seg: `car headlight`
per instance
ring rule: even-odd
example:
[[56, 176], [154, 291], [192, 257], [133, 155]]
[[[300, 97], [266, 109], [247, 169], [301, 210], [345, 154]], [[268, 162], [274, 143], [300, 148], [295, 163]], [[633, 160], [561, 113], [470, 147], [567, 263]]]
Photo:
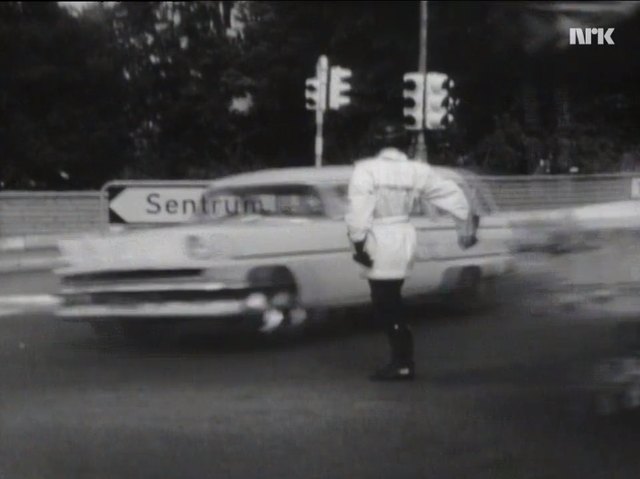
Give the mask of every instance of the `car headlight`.
[[273, 296], [271, 300], [271, 304], [276, 308], [282, 309], [287, 308], [293, 305], [295, 301], [293, 295], [288, 292], [279, 292]]
[[200, 260], [209, 259], [215, 255], [215, 249], [211, 243], [203, 237], [195, 235], [189, 235], [186, 239], [185, 248], [187, 254], [190, 258]]
[[203, 270], [202, 277], [208, 280], [225, 283], [231, 285], [238, 285], [245, 284], [247, 279], [246, 276], [246, 268], [235, 266], [222, 266], [216, 265]]
[[262, 311], [268, 309], [269, 305], [268, 299], [266, 295], [262, 293], [253, 293], [247, 297], [245, 301], [245, 305], [248, 309]]

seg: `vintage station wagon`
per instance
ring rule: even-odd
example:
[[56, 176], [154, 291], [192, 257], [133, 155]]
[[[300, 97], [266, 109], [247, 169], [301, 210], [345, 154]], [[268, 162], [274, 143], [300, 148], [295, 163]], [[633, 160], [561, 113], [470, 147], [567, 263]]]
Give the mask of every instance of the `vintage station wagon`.
[[[151, 323], [199, 319], [226, 327], [243, 325], [262, 331], [289, 330], [306, 324], [330, 310], [365, 305], [369, 303], [369, 290], [361, 267], [354, 262], [344, 220], [351, 166], [330, 166], [322, 168], [295, 168], [266, 170], [230, 176], [214, 182], [204, 192], [199, 210], [189, 223], [176, 226], [127, 231], [90, 238], [62, 241], [59, 247], [67, 264], [57, 272], [61, 280], [59, 317], [67, 320], [87, 322], [99, 333], [112, 331], [115, 327], [132, 334], [142, 333]], [[458, 245], [453, 220], [430, 205], [417, 201], [411, 218], [418, 230], [418, 255], [412, 274], [403, 291], [408, 298], [418, 298], [438, 292], [452, 291], [464, 284], [467, 288], [509, 271], [514, 263], [508, 247], [510, 230], [506, 221], [497, 215], [489, 194], [472, 174], [447, 168], [435, 168], [439, 173], [457, 181], [463, 187], [480, 217], [479, 244], [464, 252]]]

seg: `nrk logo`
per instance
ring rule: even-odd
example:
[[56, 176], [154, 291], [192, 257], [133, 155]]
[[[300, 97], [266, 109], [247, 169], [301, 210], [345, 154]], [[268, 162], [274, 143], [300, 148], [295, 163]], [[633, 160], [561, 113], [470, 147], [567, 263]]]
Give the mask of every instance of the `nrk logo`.
[[613, 45], [615, 44], [612, 38], [612, 35], [615, 29], [611, 28], [603, 29], [605, 28], [570, 28], [569, 31], [570, 41], [570, 45], [590, 45], [594, 44], [601, 45]]

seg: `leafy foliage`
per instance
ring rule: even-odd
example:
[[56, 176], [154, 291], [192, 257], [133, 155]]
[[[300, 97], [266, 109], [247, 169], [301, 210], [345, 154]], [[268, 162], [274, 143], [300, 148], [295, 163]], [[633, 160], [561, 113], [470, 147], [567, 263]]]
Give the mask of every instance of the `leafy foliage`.
[[[332, 64], [352, 69], [352, 104], [343, 110], [327, 112], [325, 120], [325, 163], [345, 163], [372, 152], [369, 140], [371, 127], [382, 117], [402, 120], [402, 74], [417, 69], [420, 2], [358, 2], [210, 1], [206, 2], [120, 2], [111, 7], [98, 4], [76, 16], [52, 2], [6, 2], [0, 6], [0, 183], [0, 188], [95, 188], [114, 178], [208, 178], [258, 167], [313, 164], [314, 115], [304, 108], [304, 80], [314, 74], [317, 57], [326, 54]], [[556, 32], [540, 33], [557, 27], [518, 2], [429, 2], [428, 69], [446, 72], [454, 79], [461, 104], [451, 129], [428, 134], [431, 163], [460, 164], [489, 173], [511, 174], [535, 172], [540, 158], [551, 159], [558, 173], [577, 165], [582, 173], [635, 167], [640, 144], [635, 131], [640, 112], [640, 60], [627, 54], [638, 45], [638, 15], [629, 17], [616, 28], [616, 39], [623, 47], [610, 49], [570, 50], [557, 48]]]
[[118, 51], [114, 47], [107, 24], [94, 17], [79, 21], [51, 2], [11, 2], [0, 5], [0, 72], [0, 144], [0, 181], [8, 188], [74, 188], [97, 187], [105, 177], [120, 169], [127, 161], [127, 130], [121, 108], [125, 94], [123, 82], [118, 80], [121, 70]]

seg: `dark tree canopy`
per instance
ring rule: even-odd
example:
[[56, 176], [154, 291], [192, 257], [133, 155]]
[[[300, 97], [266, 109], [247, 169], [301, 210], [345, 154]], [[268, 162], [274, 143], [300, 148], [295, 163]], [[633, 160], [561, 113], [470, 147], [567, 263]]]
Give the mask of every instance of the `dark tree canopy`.
[[[76, 16], [52, 2], [5, 2], [0, 8], [0, 188], [96, 188], [115, 178], [207, 178], [258, 167], [313, 164], [314, 114], [305, 109], [303, 82], [314, 74], [318, 56], [326, 54], [332, 64], [352, 69], [352, 104], [340, 111], [328, 111], [325, 120], [325, 163], [346, 163], [369, 153], [369, 130], [382, 116], [402, 120], [402, 74], [417, 70], [420, 2], [257, 2], [210, 1], [206, 2], [120, 2], [111, 7], [98, 4]], [[444, 132], [428, 132], [430, 162], [460, 164], [490, 173], [531, 173], [540, 158], [550, 158], [557, 172], [577, 165], [582, 172], [613, 171], [636, 166], [640, 143], [635, 132], [640, 112], [640, 59], [635, 55], [640, 19], [637, 6], [616, 2], [592, 2], [582, 11], [576, 1], [569, 13], [565, 2], [433, 2], [429, 3], [428, 69], [447, 73], [457, 83], [455, 92], [461, 101], [454, 125]], [[567, 47], [567, 25], [585, 25], [598, 20], [615, 27], [616, 46], [587, 48]]]
[[9, 188], [47, 187], [52, 188], [76, 188], [97, 187], [107, 177], [122, 168], [129, 159], [128, 134], [122, 108], [125, 97], [118, 52], [115, 48], [108, 23], [96, 17], [78, 20], [51, 2], [12, 2], [0, 4], [0, 78], [0, 180]]

